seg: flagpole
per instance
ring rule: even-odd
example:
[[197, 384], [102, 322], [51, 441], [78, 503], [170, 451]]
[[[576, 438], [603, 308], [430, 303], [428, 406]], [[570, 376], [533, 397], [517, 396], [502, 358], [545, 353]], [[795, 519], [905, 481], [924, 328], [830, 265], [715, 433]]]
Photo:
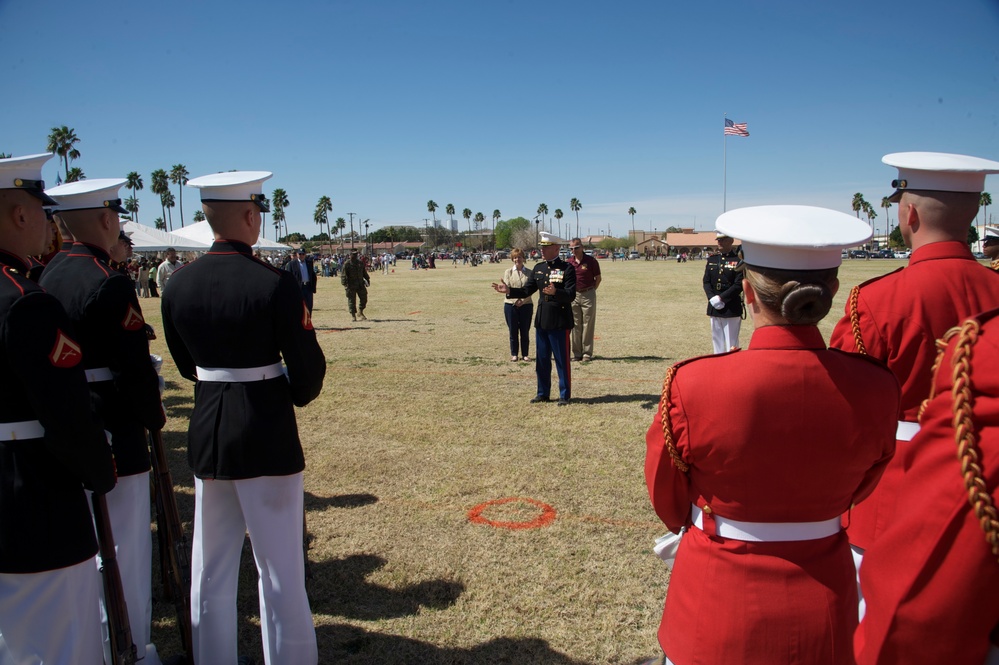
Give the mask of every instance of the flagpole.
[[726, 205], [727, 207], [727, 135], [724, 131], [725, 125], [725, 120], [727, 120], [727, 111], [723, 116], [723, 213], [727, 210]]

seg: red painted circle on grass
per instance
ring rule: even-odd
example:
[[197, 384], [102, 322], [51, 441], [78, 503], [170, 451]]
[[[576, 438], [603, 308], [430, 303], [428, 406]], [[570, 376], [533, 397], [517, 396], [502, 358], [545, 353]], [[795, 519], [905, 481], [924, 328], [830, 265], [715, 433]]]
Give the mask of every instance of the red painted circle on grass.
[[[515, 530], [537, 528], [549, 525], [556, 519], [556, 510], [549, 505], [534, 499], [522, 497], [508, 497], [484, 502], [472, 508], [468, 513], [469, 521], [476, 524], [482, 524], [494, 527]], [[522, 522], [491, 520], [483, 516], [483, 512], [493, 506], [501, 505], [514, 502], [527, 503], [540, 509], [541, 513], [538, 517], [530, 521]]]

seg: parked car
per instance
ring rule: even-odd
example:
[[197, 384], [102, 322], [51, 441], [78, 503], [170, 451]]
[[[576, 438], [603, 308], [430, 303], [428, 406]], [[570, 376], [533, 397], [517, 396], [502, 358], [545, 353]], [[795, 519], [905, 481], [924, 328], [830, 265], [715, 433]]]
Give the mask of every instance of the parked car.
[[909, 259], [911, 255], [911, 251], [895, 251], [893, 255], [895, 259]]
[[868, 251], [860, 249], [862, 250], [850, 250], [850, 258], [859, 259], [864, 259], [868, 257]]
[[636, 251], [632, 251], [629, 255], [629, 259], [633, 259], [632, 260], [640, 258], [640, 254]]

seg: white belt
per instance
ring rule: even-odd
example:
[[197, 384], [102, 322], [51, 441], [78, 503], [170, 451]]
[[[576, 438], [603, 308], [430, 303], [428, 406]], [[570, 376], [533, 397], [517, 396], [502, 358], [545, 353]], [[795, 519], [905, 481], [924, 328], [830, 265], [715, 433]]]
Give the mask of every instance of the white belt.
[[106, 367], [100, 368], [86, 369], [85, 372], [87, 380], [90, 383], [109, 381], [113, 380], [113, 377], [110, 369]]
[[29, 421], [25, 421], [5, 423], [0, 423], [0, 441], [13, 441], [42, 438], [44, 435], [44, 428], [38, 420], [33, 420]]
[[[714, 515], [715, 532], [718, 536], [731, 539], [754, 542], [781, 542], [814, 540], [834, 535], [842, 529], [839, 517], [817, 522], [785, 523], [767, 523], [738, 521]], [[693, 524], [703, 530], [704, 513], [698, 506], [692, 505]]]
[[266, 366], [246, 368], [210, 368], [196, 367], [197, 380], [212, 382], [238, 382], [243, 383], [261, 381], [276, 378], [284, 374], [281, 362]]
[[911, 441], [920, 430], [920, 426], [919, 423], [904, 421], [898, 421], [897, 425], [896, 440]]

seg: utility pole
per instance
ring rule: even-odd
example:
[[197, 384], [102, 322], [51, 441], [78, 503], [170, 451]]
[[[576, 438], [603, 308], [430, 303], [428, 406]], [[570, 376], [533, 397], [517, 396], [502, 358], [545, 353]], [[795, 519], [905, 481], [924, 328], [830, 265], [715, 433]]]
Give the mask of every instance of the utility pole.
[[351, 249], [353, 252], [354, 248], [353, 224], [353, 218], [356, 213], [350, 212], [348, 214], [350, 217]]

